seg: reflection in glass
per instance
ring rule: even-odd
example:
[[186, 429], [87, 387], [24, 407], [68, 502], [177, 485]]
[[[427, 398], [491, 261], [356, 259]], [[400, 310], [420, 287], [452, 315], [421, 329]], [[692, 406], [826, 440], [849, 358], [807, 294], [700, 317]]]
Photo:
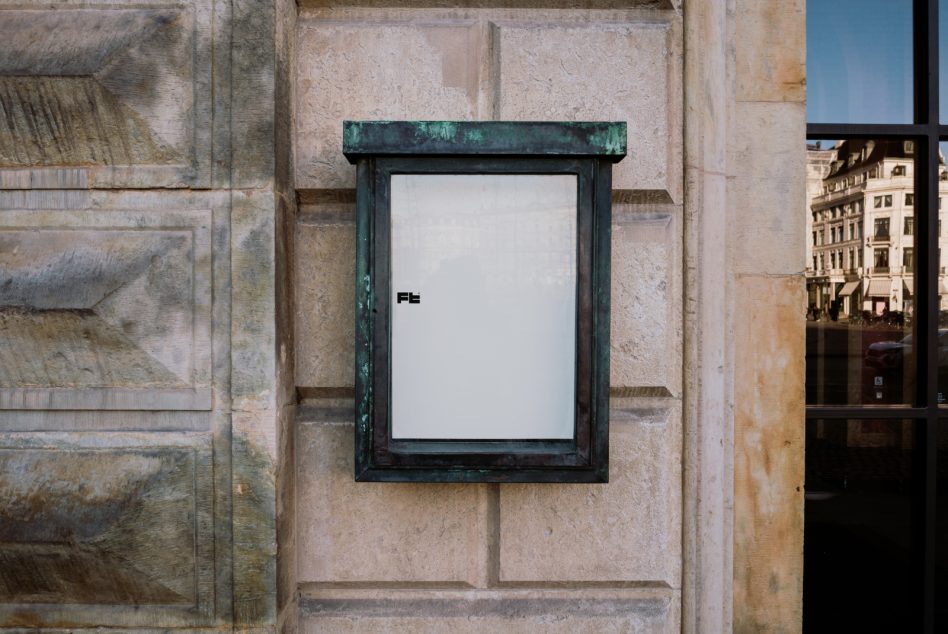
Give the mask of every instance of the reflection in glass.
[[940, 123], [943, 125], [948, 123], [948, 83], [948, 48], [945, 44], [948, 40], [948, 0], [939, 0], [939, 41], [941, 44], [939, 48], [939, 84], [940, 90], [939, 113]]
[[912, 538], [912, 498], [918, 485], [913, 479], [913, 462], [921, 457], [915, 455], [915, 424], [911, 421], [885, 420], [811, 420], [806, 423], [806, 474], [804, 554], [805, 560], [804, 595], [804, 632], [903, 632], [916, 631], [911, 625], [917, 611], [913, 603]]
[[811, 123], [912, 123], [913, 113], [912, 0], [811, 0], [807, 5], [807, 120]]
[[939, 250], [938, 263], [938, 280], [937, 284], [939, 316], [938, 323], [938, 340], [936, 353], [938, 358], [938, 403], [944, 406], [948, 403], [948, 275], [946, 275], [946, 268], [948, 257], [948, 236], [942, 232], [942, 215], [948, 213], [948, 203], [945, 202], [948, 197], [948, 168], [946, 164], [945, 157], [948, 152], [948, 143], [940, 143], [938, 174], [939, 178], [938, 222], [936, 230], [938, 235]]
[[807, 320], [806, 329], [807, 405], [907, 404], [913, 401], [915, 379], [912, 328], [915, 302], [914, 261], [914, 144], [911, 140], [853, 139], [842, 141], [815, 141], [807, 143], [807, 203], [805, 213], [807, 228]]

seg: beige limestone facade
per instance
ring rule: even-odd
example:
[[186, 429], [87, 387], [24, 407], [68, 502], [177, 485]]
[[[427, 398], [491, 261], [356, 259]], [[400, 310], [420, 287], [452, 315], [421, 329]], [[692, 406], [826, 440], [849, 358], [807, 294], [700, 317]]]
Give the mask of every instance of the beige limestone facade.
[[[783, 0], [147, 0], [26, 2], [0, 6], [0, 393], [0, 627], [3, 631], [380, 632], [795, 632], [801, 630], [806, 203], [804, 2]], [[606, 484], [357, 484], [353, 478], [355, 170], [341, 153], [343, 119], [627, 120], [629, 153], [613, 177], [610, 482]]]

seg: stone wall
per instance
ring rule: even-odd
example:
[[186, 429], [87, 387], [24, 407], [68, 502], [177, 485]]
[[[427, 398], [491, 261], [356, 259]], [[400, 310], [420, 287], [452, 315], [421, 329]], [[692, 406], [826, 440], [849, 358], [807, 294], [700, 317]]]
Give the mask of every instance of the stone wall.
[[22, 2], [0, 7], [0, 263], [0, 627], [81, 630], [87, 627], [204, 630], [272, 630], [276, 617], [275, 463], [278, 413], [289, 400], [277, 351], [277, 321], [289, 313], [280, 302], [277, 231], [283, 224], [275, 165], [275, 17], [273, 4], [200, 0], [132, 2]]
[[728, 225], [735, 228], [728, 267], [731, 274], [731, 311], [734, 419], [734, 632], [799, 632], [802, 619], [803, 546], [805, 298], [806, 174], [804, 145], [806, 124], [805, 87], [805, 24], [804, 1], [738, 0], [735, 7], [732, 85], [735, 103], [729, 161]]
[[[413, 2], [302, 3], [296, 36], [294, 120], [295, 183], [299, 199], [295, 247], [296, 383], [302, 397], [295, 432], [296, 540], [280, 561], [292, 558], [300, 594], [300, 631], [437, 631], [672, 632], [680, 630], [682, 467], [682, 15], [672, 3], [588, 3], [564, 10], [561, 3], [466, 2], [454, 9]], [[354, 483], [353, 476], [354, 169], [341, 154], [343, 119], [393, 119], [624, 120], [629, 122], [629, 155], [614, 171], [610, 484], [603, 485], [479, 485]]]

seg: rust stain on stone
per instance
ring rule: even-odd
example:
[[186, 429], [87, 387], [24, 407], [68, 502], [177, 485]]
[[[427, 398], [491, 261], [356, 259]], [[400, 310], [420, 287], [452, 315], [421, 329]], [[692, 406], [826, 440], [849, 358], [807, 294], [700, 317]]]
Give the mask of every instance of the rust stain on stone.
[[804, 289], [802, 277], [745, 276], [736, 280], [735, 323], [743, 330], [735, 345], [734, 570], [734, 632], [797, 632], [802, 618], [803, 481], [804, 387]]
[[755, 100], [800, 102], [805, 99], [806, 75], [805, 55], [802, 43], [805, 39], [804, 0], [739, 0], [735, 13], [737, 17], [737, 62], [738, 100]]

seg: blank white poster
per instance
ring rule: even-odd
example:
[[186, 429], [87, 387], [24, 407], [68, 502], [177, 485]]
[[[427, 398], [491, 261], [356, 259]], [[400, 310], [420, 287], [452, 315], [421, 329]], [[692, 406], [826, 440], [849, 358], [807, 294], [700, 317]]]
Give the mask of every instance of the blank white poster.
[[391, 395], [392, 437], [398, 439], [568, 439], [574, 437], [577, 179], [576, 175], [406, 175], [391, 176]]

